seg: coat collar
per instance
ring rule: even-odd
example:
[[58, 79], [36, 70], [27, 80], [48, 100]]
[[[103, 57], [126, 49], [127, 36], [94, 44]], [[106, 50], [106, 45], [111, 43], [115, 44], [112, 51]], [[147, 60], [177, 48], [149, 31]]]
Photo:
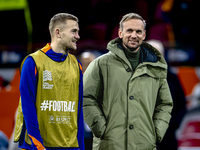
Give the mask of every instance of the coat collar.
[[[164, 69], [167, 69], [167, 64], [164, 58], [160, 52], [155, 48], [149, 44], [145, 42], [143, 42], [140, 47], [141, 47], [140, 62], [141, 63], [147, 64], [151, 64], [153, 66], [158, 66]], [[123, 50], [122, 51], [121, 43], [121, 39], [119, 38], [115, 38], [117, 39], [114, 39], [108, 43], [107, 48], [110, 52], [115, 54], [116, 55], [123, 61], [127, 64], [129, 68], [131, 68], [131, 64], [130, 63], [126, 57]]]

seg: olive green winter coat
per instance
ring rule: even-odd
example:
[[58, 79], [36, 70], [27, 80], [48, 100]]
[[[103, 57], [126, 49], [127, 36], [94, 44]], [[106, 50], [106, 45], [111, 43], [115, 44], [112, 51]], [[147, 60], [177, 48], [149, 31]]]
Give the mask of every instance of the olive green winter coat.
[[147, 43], [143, 42], [141, 46], [140, 63], [133, 72], [130, 64], [119, 44], [120, 40], [117, 38], [108, 43], [107, 49], [110, 51], [94, 60], [88, 67], [84, 75], [83, 81], [84, 87], [84, 100], [83, 104], [84, 118], [86, 122], [91, 129], [94, 135], [93, 146], [93, 150], [156, 150], [156, 143], [161, 141], [167, 129], [171, 117], [170, 113], [173, 105], [171, 96], [166, 79], [167, 75], [167, 65], [162, 55], [157, 50]]

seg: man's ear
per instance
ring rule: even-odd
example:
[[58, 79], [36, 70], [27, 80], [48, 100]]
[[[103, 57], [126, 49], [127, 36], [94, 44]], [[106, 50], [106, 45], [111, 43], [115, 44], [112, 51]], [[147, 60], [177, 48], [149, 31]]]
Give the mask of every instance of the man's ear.
[[144, 30], [143, 40], [145, 40], [146, 36], [146, 30]]
[[121, 39], [122, 37], [122, 31], [119, 27], [118, 34], [118, 35]]
[[57, 38], [61, 38], [60, 31], [60, 29], [58, 28], [55, 29], [55, 34]]

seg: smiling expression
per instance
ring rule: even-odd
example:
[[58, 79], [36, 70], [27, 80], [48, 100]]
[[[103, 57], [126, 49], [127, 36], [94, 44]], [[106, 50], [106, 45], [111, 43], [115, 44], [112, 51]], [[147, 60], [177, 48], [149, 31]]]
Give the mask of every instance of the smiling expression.
[[124, 22], [123, 23], [123, 29], [120, 28], [118, 33], [120, 38], [122, 39], [122, 42], [124, 47], [136, 52], [139, 48], [139, 46], [143, 43], [141, 42], [145, 39], [146, 35], [146, 31], [145, 31], [143, 22], [139, 19], [132, 19], [128, 20]]
[[67, 23], [66, 24], [61, 31], [61, 38], [60, 45], [62, 45], [62, 48], [66, 50], [76, 50], [77, 48], [76, 42], [77, 42], [79, 38], [80, 40], [79, 31], [79, 27], [77, 22], [73, 20], [67, 20]]

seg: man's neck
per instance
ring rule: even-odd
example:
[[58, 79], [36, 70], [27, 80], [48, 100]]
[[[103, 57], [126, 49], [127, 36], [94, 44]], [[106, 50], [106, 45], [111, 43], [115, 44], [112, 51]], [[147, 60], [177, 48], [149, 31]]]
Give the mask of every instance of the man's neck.
[[51, 46], [52, 50], [57, 53], [61, 53], [66, 55], [66, 54], [69, 52], [59, 47], [59, 45], [53, 42], [52, 42], [50, 46]]

